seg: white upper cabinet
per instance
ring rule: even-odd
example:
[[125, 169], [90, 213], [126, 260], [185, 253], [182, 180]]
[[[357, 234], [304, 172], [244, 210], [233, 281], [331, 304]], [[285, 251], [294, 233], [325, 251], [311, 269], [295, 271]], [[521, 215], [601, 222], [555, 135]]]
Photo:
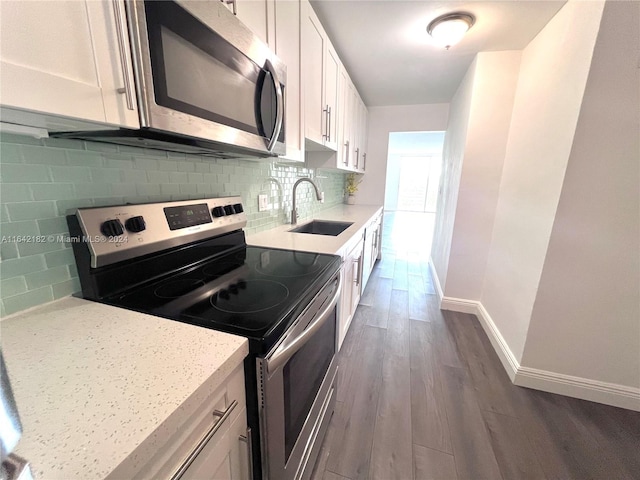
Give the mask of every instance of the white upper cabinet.
[[325, 133], [325, 140], [324, 144], [332, 150], [337, 150], [338, 138], [337, 140], [339, 109], [339, 103], [338, 99], [339, 93], [339, 83], [340, 61], [336, 52], [330, 42], [327, 42], [327, 49], [325, 57], [325, 80], [324, 84], [325, 90], [325, 106], [324, 111], [326, 116]]
[[[3, 0], [0, 28], [0, 101], [4, 121], [46, 128], [63, 128], [64, 122], [57, 123], [50, 118], [63, 117], [102, 124], [139, 128], [139, 124], [124, 13], [124, 6], [121, 0], [103, 1], [37, 1]], [[69, 129], [77, 128], [77, 124], [70, 124]]]
[[354, 118], [354, 125], [357, 131], [356, 136], [356, 145], [355, 170], [359, 172], [364, 172], [366, 169], [368, 122], [368, 112], [364, 103], [356, 92], [355, 101], [355, 107], [357, 114]]
[[341, 66], [339, 74], [339, 100], [338, 133], [338, 138], [337, 161], [336, 168], [346, 170], [351, 170], [350, 160], [351, 162], [350, 151], [352, 142], [351, 137], [352, 128], [350, 102], [351, 88], [351, 81], [345, 68]]
[[226, 5], [228, 9], [234, 13], [252, 32], [273, 49], [274, 38], [273, 17], [273, 12], [275, 0], [219, 0]]
[[[314, 144], [335, 151], [337, 150], [338, 87], [339, 69], [340, 61], [326, 33], [308, 1], [302, 0], [302, 46], [301, 50], [302, 60], [302, 77], [305, 105], [305, 137]], [[313, 145], [308, 145], [309, 149], [314, 149]]]
[[285, 123], [286, 144], [287, 152], [282, 158], [290, 161], [303, 162], [305, 158], [304, 143], [303, 110], [301, 83], [300, 56], [301, 35], [300, 22], [300, 0], [276, 0], [274, 6], [275, 28], [275, 53], [287, 65], [287, 73]]

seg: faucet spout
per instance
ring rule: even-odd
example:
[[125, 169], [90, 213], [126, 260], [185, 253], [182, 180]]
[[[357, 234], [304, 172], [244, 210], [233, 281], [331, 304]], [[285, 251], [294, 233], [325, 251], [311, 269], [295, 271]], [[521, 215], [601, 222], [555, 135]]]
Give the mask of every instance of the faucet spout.
[[294, 184], [292, 192], [293, 201], [292, 201], [291, 224], [296, 224], [298, 216], [296, 205], [296, 190], [298, 186], [301, 182], [309, 182], [314, 188], [317, 200], [323, 203], [323, 196], [318, 187], [310, 178], [304, 177], [301, 178]]

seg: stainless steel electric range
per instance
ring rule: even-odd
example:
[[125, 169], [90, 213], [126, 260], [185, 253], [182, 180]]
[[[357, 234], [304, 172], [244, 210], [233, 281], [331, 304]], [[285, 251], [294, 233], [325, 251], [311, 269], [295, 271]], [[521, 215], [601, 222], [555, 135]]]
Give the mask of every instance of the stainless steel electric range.
[[243, 229], [246, 219], [240, 196], [199, 200], [80, 209], [67, 217], [83, 295], [87, 299], [247, 337], [251, 355], [244, 361], [248, 419], [253, 445], [253, 478], [258, 479], [305, 479], [310, 475], [335, 404], [338, 301], [340, 292], [340, 257], [328, 255], [247, 246]]

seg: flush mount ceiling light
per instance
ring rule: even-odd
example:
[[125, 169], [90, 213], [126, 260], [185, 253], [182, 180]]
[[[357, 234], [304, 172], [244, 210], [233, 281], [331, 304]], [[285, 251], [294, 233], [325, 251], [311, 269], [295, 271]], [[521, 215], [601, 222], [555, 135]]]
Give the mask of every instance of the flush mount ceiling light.
[[455, 12], [440, 16], [430, 22], [427, 28], [427, 31], [434, 41], [448, 50], [452, 46], [458, 43], [473, 25], [475, 21], [474, 16], [467, 13]]

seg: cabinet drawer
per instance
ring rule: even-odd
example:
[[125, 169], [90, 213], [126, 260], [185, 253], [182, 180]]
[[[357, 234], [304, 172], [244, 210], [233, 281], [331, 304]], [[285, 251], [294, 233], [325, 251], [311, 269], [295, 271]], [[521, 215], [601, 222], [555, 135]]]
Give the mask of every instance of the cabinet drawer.
[[[166, 440], [160, 442], [161, 446], [150, 461], [139, 469], [134, 479], [171, 478], [178, 471], [198, 445], [206, 445], [205, 449], [209, 449], [223, 438], [229, 431], [232, 424], [240, 417], [246, 425], [244, 374], [242, 363], [229, 376], [223, 385], [205, 399], [183, 423], [167, 434]], [[208, 440], [204, 440], [213, 428], [215, 432]], [[189, 471], [187, 467], [184, 474]], [[229, 410], [228, 414], [223, 416]]]
[[229, 428], [215, 435], [206, 445], [188, 469], [184, 473], [180, 480], [248, 480], [249, 473], [247, 457], [247, 443], [241, 439], [247, 434], [246, 410], [242, 410], [234, 421], [230, 423]]

